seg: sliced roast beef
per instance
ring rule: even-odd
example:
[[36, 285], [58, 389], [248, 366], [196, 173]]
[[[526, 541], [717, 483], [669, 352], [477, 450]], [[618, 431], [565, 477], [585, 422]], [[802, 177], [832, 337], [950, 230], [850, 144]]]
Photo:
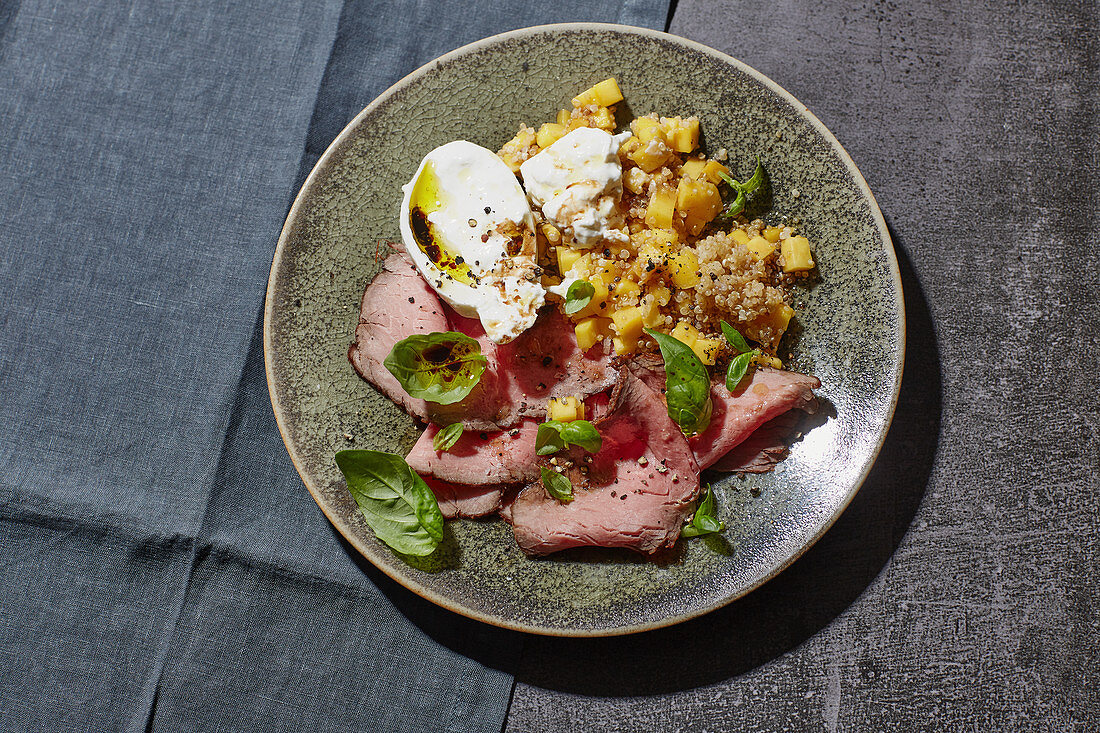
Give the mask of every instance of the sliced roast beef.
[[612, 411], [598, 426], [604, 442], [598, 454], [589, 457], [578, 448], [570, 455], [574, 463], [564, 472], [574, 486], [574, 501], [563, 504], [549, 495], [539, 481], [525, 487], [510, 506], [510, 517], [518, 545], [528, 554], [541, 555], [579, 546], [623, 547], [649, 554], [674, 543], [699, 491], [699, 469], [689, 446], [658, 395], [637, 378], [625, 372], [614, 397]]
[[761, 425], [746, 439], [716, 461], [711, 467], [716, 471], [747, 473], [768, 473], [788, 454], [790, 443], [805, 415], [801, 410], [794, 409], [786, 412]]
[[450, 330], [443, 304], [412, 264], [403, 255], [394, 253], [385, 259], [383, 268], [366, 289], [363, 295], [358, 326], [355, 333], [355, 341], [349, 349], [348, 358], [358, 373], [412, 415], [428, 420], [430, 405], [423, 400], [411, 397], [392, 374], [383, 366], [383, 362], [397, 342], [409, 336]]
[[[549, 397], [572, 396], [584, 397], [604, 391], [614, 384], [618, 370], [602, 344], [583, 353], [577, 345], [572, 324], [553, 308], [547, 309], [530, 329], [508, 344], [498, 345], [487, 339], [479, 321], [462, 317], [442, 302], [405, 256], [396, 252], [386, 259], [382, 270], [364, 292], [356, 336], [347, 356], [359, 374], [414, 416], [441, 426], [461, 421], [467, 429], [483, 431], [511, 427], [525, 417], [544, 418]], [[412, 398], [382, 364], [396, 342], [415, 334], [457, 330], [478, 340], [488, 363], [478, 384], [465, 399], [449, 406]]]
[[447, 451], [436, 451], [431, 442], [440, 429], [434, 425], [429, 425], [407, 456], [406, 461], [417, 472], [447, 482], [468, 485], [520, 484], [536, 480], [540, 475], [535, 460], [535, 442], [539, 423], [532, 420], [524, 420], [513, 429], [493, 432], [466, 430], [454, 445]]
[[477, 486], [464, 485], [441, 481], [430, 476], [423, 476], [425, 481], [436, 496], [441, 512], [445, 518], [450, 519], [457, 517], [475, 518], [494, 513], [500, 509], [505, 487], [499, 485], [485, 484]]
[[472, 393], [462, 404], [480, 414], [489, 415], [500, 427], [506, 427], [525, 417], [541, 419], [546, 416], [548, 398], [574, 396], [582, 398], [605, 391], [615, 384], [619, 372], [617, 362], [602, 345], [597, 345], [584, 353], [577, 344], [572, 323], [555, 309], [551, 308], [542, 313], [536, 324], [508, 344], [495, 344], [486, 337], [479, 321], [451, 314], [451, 323], [455, 329], [478, 340], [489, 362], [476, 394]]
[[741, 388], [732, 394], [727, 390], [722, 377], [716, 377], [711, 388], [713, 407], [711, 423], [704, 432], [689, 440], [700, 468], [708, 468], [744, 441], [760, 426], [779, 415], [794, 409], [811, 410], [817, 401], [811, 390], [820, 386], [820, 382], [816, 377], [769, 368], [759, 368], [742, 382]]

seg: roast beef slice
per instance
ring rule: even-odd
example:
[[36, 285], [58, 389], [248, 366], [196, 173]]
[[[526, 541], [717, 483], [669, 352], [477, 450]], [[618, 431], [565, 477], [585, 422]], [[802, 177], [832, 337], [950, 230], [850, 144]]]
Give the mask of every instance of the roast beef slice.
[[517, 543], [527, 554], [542, 555], [577, 546], [622, 547], [649, 554], [674, 544], [699, 492], [699, 469], [690, 448], [659, 396], [633, 375], [624, 372], [611, 412], [598, 426], [604, 441], [601, 449], [589, 462], [579, 448], [570, 453], [576, 464], [565, 473], [574, 487], [574, 501], [565, 504], [548, 495], [540, 480], [522, 489], [509, 510]]

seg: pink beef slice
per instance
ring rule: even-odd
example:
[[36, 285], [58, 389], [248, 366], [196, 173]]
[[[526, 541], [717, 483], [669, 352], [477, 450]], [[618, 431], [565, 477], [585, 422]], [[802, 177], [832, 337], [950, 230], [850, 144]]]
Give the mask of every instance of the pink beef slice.
[[446, 519], [461, 517], [475, 518], [494, 513], [501, 508], [505, 486], [488, 484], [475, 486], [456, 484], [438, 480], [430, 476], [423, 476], [424, 480], [436, 496], [441, 512]]
[[451, 319], [455, 329], [478, 340], [489, 363], [482, 380], [480, 396], [472, 393], [462, 404], [469, 405], [476, 397], [481, 404], [474, 410], [479, 414], [492, 415], [498, 427], [508, 427], [523, 418], [545, 418], [549, 397], [577, 396], [581, 399], [610, 389], [616, 382], [619, 371], [617, 360], [607, 352], [605, 345], [599, 344], [585, 352], [577, 345], [573, 324], [554, 308], [547, 308], [540, 316], [536, 324], [508, 344], [495, 344], [486, 338], [480, 322], [455, 315]]
[[397, 342], [411, 335], [447, 331], [451, 329], [443, 304], [411, 263], [403, 255], [394, 253], [387, 257], [380, 272], [365, 290], [362, 298], [359, 322], [355, 334], [355, 341], [349, 349], [348, 357], [357, 372], [410, 414], [427, 420], [431, 410], [428, 402], [409, 396], [395, 377], [383, 366], [383, 362]]
[[[676, 424], [668, 417], [666, 408], [659, 396], [636, 377], [625, 373], [612, 412], [598, 425], [604, 444], [589, 464], [579, 448], [571, 455], [578, 463], [565, 472], [574, 487], [574, 501], [564, 504], [549, 496], [539, 480], [525, 487], [510, 505], [510, 516], [518, 546], [528, 554], [543, 555], [573, 547], [590, 546], [627, 548], [649, 554], [674, 544], [699, 492], [699, 469], [689, 446]], [[578, 466], [588, 468], [583, 475]]]
[[440, 428], [430, 424], [406, 457], [407, 463], [420, 475], [429, 475], [444, 482], [474, 486], [481, 485], [521, 484], [536, 480], [540, 474], [536, 464], [535, 443], [539, 422], [532, 420], [523, 420], [517, 427], [508, 430], [492, 432], [467, 430], [448, 451], [436, 451], [431, 443]]
[[787, 411], [757, 428], [749, 437], [715, 462], [711, 467], [716, 471], [746, 473], [766, 473], [771, 471], [788, 453], [791, 440], [804, 416], [803, 411], [795, 409]]
[[816, 377], [769, 368], [760, 368], [753, 372], [750, 379], [744, 380], [740, 389], [732, 395], [726, 388], [722, 377], [714, 379], [711, 390], [713, 409], [711, 423], [704, 432], [689, 440], [700, 468], [704, 469], [711, 466], [745, 440], [759, 427], [776, 417], [793, 409], [813, 410], [817, 402], [812, 390], [821, 384]]

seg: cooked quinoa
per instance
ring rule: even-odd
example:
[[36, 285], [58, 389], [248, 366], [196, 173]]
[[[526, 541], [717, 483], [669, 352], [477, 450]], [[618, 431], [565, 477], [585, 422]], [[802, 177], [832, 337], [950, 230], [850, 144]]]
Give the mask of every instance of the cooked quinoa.
[[[586, 279], [597, 291], [588, 307], [572, 316], [582, 348], [609, 337], [617, 354], [656, 350], [656, 342], [641, 331], [646, 328], [668, 333], [688, 343], [706, 364], [724, 360], [732, 354], [719, 326], [723, 319], [760, 347], [765, 362], [780, 366], [775, 352], [792, 316], [790, 285], [806, 277], [813, 267], [808, 241], [789, 225], [767, 225], [762, 221], [720, 216], [726, 202], [733, 197], [727, 184], [726, 150], [721, 149], [710, 160], [698, 150], [698, 119], [649, 115], [630, 122], [631, 136], [618, 148], [622, 170], [621, 229], [629, 235], [629, 242], [583, 250], [571, 246], [571, 231], [560, 231], [534, 209], [545, 286], [557, 285], [565, 277]], [[585, 126], [614, 131], [614, 105], [594, 103], [592, 89], [575, 98], [572, 110], [561, 110], [555, 121], [535, 129], [525, 126], [498, 153], [517, 173], [521, 164], [572, 130]]]

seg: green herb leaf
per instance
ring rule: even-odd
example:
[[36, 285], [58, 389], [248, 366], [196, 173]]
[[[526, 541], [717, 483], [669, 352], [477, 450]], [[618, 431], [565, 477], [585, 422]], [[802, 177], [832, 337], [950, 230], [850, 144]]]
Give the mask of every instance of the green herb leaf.
[[745, 376], [751, 363], [753, 358], [760, 354], [759, 350], [755, 349], [739, 355], [731, 361], [727, 369], [726, 382], [726, 388], [731, 393], [735, 391]]
[[560, 502], [565, 503], [573, 501], [574, 497], [571, 483], [566, 477], [553, 470], [544, 467], [540, 467], [541, 478], [544, 486], [549, 494]]
[[716, 503], [712, 489], [708, 484], [703, 500], [700, 503], [690, 524], [684, 526], [681, 531], [681, 537], [692, 537], [724, 531], [725, 527], [723, 523], [718, 520], [716, 514]]
[[595, 293], [595, 288], [591, 283], [585, 280], [577, 280], [571, 284], [567, 291], [565, 300], [562, 310], [567, 315], [571, 315], [584, 309], [590, 302]]
[[743, 336], [723, 319], [720, 323], [723, 334], [727, 340], [734, 349], [736, 354], [740, 354], [750, 350], [750, 348]]
[[746, 183], [742, 184], [723, 172], [719, 171], [719, 176], [729, 185], [736, 195], [734, 199], [719, 216], [719, 218], [731, 218], [739, 214], [744, 210], [747, 200], [747, 196], [758, 188], [762, 184], [764, 177], [764, 169], [758, 157], [756, 157], [757, 164], [754, 173]]
[[591, 453], [597, 453], [602, 446], [602, 438], [593, 424], [583, 420], [577, 420], [568, 422], [550, 421], [540, 424], [536, 438], [536, 455], [550, 455], [563, 449], [568, 445], [576, 445]]
[[464, 399], [478, 383], [487, 363], [486, 357], [481, 354], [480, 344], [472, 338], [458, 332], [443, 332], [410, 336], [396, 343], [383, 363], [387, 370], [395, 377], [410, 396], [439, 404], [448, 405]]
[[591, 422], [583, 420], [575, 420], [563, 424], [560, 430], [560, 436], [565, 443], [579, 446], [588, 452], [593, 454], [598, 453], [602, 446], [602, 437], [596, 428]]
[[548, 421], [539, 425], [536, 438], [536, 454], [542, 456], [552, 454], [564, 449], [567, 445], [561, 435], [561, 429], [563, 424], [557, 421]]
[[449, 425], [443, 428], [434, 436], [432, 441], [434, 450], [439, 451], [447, 451], [455, 445], [464, 432], [464, 426], [460, 421]]
[[646, 333], [656, 339], [664, 361], [666, 376], [666, 398], [668, 414], [681, 428], [685, 435], [690, 436], [703, 432], [710, 423], [712, 408], [709, 376], [705, 366], [687, 345], [673, 337], [647, 328]]
[[762, 184], [764, 177], [764, 169], [758, 156], [756, 157], [757, 164], [752, 177], [746, 183], [741, 185], [741, 191], [747, 195], [755, 191]]
[[346, 479], [349, 491], [358, 505], [365, 520], [379, 539], [398, 552], [406, 555], [425, 556], [435, 551], [443, 537], [443, 518], [434, 495], [423, 479], [410, 468], [403, 458], [393, 454], [368, 450], [344, 450], [336, 453], [335, 460]]

